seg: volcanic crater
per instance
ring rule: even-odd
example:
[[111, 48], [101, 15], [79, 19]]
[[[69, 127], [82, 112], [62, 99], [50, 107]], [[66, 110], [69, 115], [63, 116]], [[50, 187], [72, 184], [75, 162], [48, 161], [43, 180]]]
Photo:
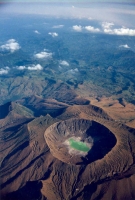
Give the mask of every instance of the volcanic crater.
[[53, 156], [65, 163], [78, 165], [82, 165], [82, 164], [86, 165], [99, 159], [102, 159], [105, 155], [109, 153], [114, 146], [115, 146], [117, 141], [116, 138], [112, 132], [107, 128], [103, 125], [93, 120], [80, 119], [74, 118], [75, 119], [70, 119], [58, 122], [54, 124], [47, 128], [45, 132], [45, 139], [48, 145]]

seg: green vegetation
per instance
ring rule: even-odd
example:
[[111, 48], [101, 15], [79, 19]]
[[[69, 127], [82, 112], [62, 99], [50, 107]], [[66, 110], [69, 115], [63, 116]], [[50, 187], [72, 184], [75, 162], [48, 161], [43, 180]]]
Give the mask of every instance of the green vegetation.
[[[43, 24], [45, 19], [41, 17], [37, 18], [33, 16], [30, 18], [21, 16], [20, 19], [12, 16], [7, 22], [3, 24], [3, 20], [0, 21], [0, 25], [2, 28], [0, 34], [1, 41], [0, 46], [6, 44], [6, 41], [11, 37], [3, 30], [7, 30], [10, 24], [14, 24], [13, 28], [17, 26], [17, 30], [11, 29], [9, 35], [13, 35], [21, 47], [19, 50], [12, 53], [7, 51], [4, 53], [0, 47], [1, 73], [0, 71], [0, 104], [9, 101], [15, 100], [35, 94], [40, 96], [41, 95], [46, 98], [55, 98], [60, 91], [57, 86], [58, 84], [62, 84], [74, 90], [78, 93], [101, 97], [102, 96], [113, 96], [115, 98], [123, 98], [130, 102], [134, 102], [135, 96], [135, 69], [134, 71], [135, 56], [134, 37], [127, 37], [99, 34], [94, 34], [86, 32], [79, 33], [74, 31], [71, 29], [72, 25], [80, 23], [77, 19], [72, 24], [72, 20], [66, 19], [57, 19], [56, 21], [50, 18], [46, 19], [46, 24], [44, 27]], [[48, 34], [52, 29], [52, 24], [64, 24], [66, 32], [62, 28], [56, 31], [60, 34], [56, 38], [52, 38]], [[52, 59], [38, 59], [33, 56], [45, 50], [48, 52], [52, 53]], [[42, 65], [42, 70], [28, 70], [28, 66], [37, 65], [38, 64]], [[33, 27], [36, 21], [36, 28], [42, 34], [34, 34]], [[63, 60], [68, 62], [69, 66], [59, 64]], [[9, 66], [9, 70], [3, 74], [2, 70]], [[123, 44], [128, 44], [129, 48], [119, 47]], [[82, 20], [82, 26], [89, 22]], [[18, 66], [24, 66], [24, 69], [18, 70]], [[51, 92], [52, 88], [56, 95], [54, 97]], [[65, 88], [61, 94], [64, 94]], [[29, 26], [30, 23], [33, 26]], [[43, 32], [45, 36], [42, 35]]]
[[85, 152], [88, 152], [90, 148], [84, 143], [79, 141], [73, 140], [75, 139], [70, 138], [69, 141], [71, 147], [77, 150]]

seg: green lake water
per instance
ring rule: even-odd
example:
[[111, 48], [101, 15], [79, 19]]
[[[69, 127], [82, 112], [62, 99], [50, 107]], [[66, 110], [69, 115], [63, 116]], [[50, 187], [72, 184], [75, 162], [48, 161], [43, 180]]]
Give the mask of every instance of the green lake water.
[[75, 139], [70, 138], [69, 141], [71, 147], [77, 150], [85, 152], [88, 152], [90, 148], [84, 143], [79, 141], [73, 140]]

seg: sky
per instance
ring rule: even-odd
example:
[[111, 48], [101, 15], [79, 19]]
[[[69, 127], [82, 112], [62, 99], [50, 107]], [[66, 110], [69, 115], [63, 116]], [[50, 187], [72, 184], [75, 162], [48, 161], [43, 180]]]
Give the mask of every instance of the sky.
[[[125, 26], [129, 26], [130, 24], [130, 28], [135, 28], [135, 0], [112, 0], [113, 4], [111, 3], [105, 3], [109, 1], [107, 0], [77, 0], [77, 4], [76, 2], [75, 4], [76, 0], [49, 0], [49, 5], [48, 3], [47, 5], [48, 0], [38, 0], [40, 1], [34, 0], [17, 0], [17, 2], [21, 2], [19, 3], [15, 3], [15, 0], [7, 0], [3, 1], [0, 1], [1, 2], [6, 2], [6, 4], [2, 3], [0, 7], [0, 14], [6, 13], [29, 14], [46, 15], [55, 17], [74, 18], [86, 18], [88, 19], [112, 22], [117, 25]], [[44, 5], [39, 2], [43, 2], [47, 4], [44, 4]], [[22, 1], [23, 3], [24, 4], [20, 4]], [[26, 5], [24, 2], [27, 2]], [[67, 2], [66, 4], [64, 3]], [[118, 3], [113, 3], [116, 2]], [[119, 3], [121, 4], [116, 4]]]
[[[34, 0], [1, 0], [0, 2], [4, 2], [2, 3], [7, 2], [96, 2], [94, 1], [99, 2], [109, 2], [109, 0], [76, 0], [78, 1], [74, 0], [48, 0], [50, 1], [46, 0], [38, 0], [40, 1]], [[129, 3], [130, 2], [134, 2], [131, 0], [113, 0], [110, 2], [121, 2], [121, 3], [125, 2]]]
[[52, 3], [65, 3], [63, 2], [70, 3], [75, 3], [73, 2], [79, 3], [83, 3], [87, 2], [89, 3], [94, 2], [107, 3], [105, 2], [114, 3], [135, 3], [135, 1], [133, 0], [110, 0], [112, 1], [108, 0], [37, 0], [39, 1], [35, 0], [0, 0], [0, 3], [13, 2], [28, 2], [26, 3], [33, 2], [42, 2], [47, 3], [45, 2]]

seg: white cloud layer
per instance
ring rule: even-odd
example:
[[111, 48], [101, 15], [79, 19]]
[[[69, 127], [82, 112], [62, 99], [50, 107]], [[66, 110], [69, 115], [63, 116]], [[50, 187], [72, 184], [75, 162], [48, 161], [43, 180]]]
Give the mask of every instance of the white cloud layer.
[[67, 72], [69, 72], [74, 74], [74, 73], [78, 72], [78, 68], [74, 68], [76, 69], [72, 69]]
[[7, 50], [11, 52], [12, 53], [20, 49], [21, 48], [18, 42], [14, 39], [11, 39], [7, 41], [7, 43], [1, 46], [0, 47], [2, 50]]
[[114, 23], [110, 22], [103, 22], [102, 25], [103, 29], [110, 29], [113, 25], [114, 27]]
[[112, 30], [112, 34], [121, 35], [134, 36], [135, 36], [135, 29], [123, 28], [118, 28], [120, 29], [116, 29]]
[[49, 32], [48, 34], [52, 36], [53, 37], [57, 37], [58, 35], [58, 33], [54, 32]]
[[85, 26], [85, 28], [87, 31], [94, 32], [100, 32], [100, 29], [99, 28], [95, 28], [92, 26]]
[[69, 66], [69, 63], [67, 61], [63, 60], [64, 61], [60, 61], [60, 65]]
[[71, 28], [74, 28], [72, 29], [78, 32], [80, 32], [84, 30], [84, 29], [90, 32], [96, 33], [101, 32], [105, 33], [106, 34], [119, 35], [124, 36], [122, 35], [129, 36], [135, 36], [135, 29], [125, 28], [126, 27], [118, 28], [114, 28], [115, 24], [112, 22], [102, 22], [101, 27], [102, 25], [102, 29], [96, 28], [92, 26], [86, 26], [84, 27], [80, 25], [75, 25]]
[[92, 17], [88, 17], [88, 20], [92, 20]]
[[56, 25], [51, 28], [63, 28], [65, 26], [63, 25]]
[[40, 34], [40, 32], [36, 30], [34, 31], [36, 34]]
[[80, 25], [75, 25], [71, 28], [74, 28], [72, 29], [78, 32], [84, 31], [82, 30], [84, 29], [90, 32], [100, 32], [100, 29], [98, 28], [96, 28], [92, 26], [87, 26], [83, 27]]
[[114, 23], [104, 22], [102, 24], [103, 32], [107, 34], [119, 35], [123, 36], [121, 35], [130, 36], [135, 36], [135, 29], [131, 29], [123, 27], [121, 28], [112, 28], [114, 25]]
[[118, 47], [130, 48], [127, 44], [123, 45], [121, 45]]
[[27, 66], [20, 66], [14, 67], [18, 70], [25, 70], [25, 69], [33, 71], [40, 70], [44, 69], [43, 68], [40, 64], [36, 64], [35, 66], [34, 64], [32, 65], [25, 67]]
[[8, 74], [9, 70], [9, 67], [4, 67], [6, 68], [0, 68], [0, 75], [7, 74]]
[[72, 29], [78, 32], [81, 32], [82, 30], [82, 26], [78, 25], [75, 25], [71, 28], [74, 28]]
[[19, 70], [23, 70], [26, 69], [26, 66], [17, 66], [16, 68]]
[[52, 58], [52, 53], [44, 51], [39, 53], [38, 53], [34, 55], [36, 57], [34, 58], [41, 59], [45, 59]]
[[32, 71], [32, 70], [36, 71], [34, 70], [42, 70], [44, 68], [39, 64], [35, 65], [33, 65], [28, 67], [27, 69]]
[[[67, 5], [63, 3], [59, 4], [43, 4], [39, 1], [38, 5], [33, 3], [31, 6], [31, 10], [27, 4], [21, 5], [23, 4], [19, 4], [13, 5], [15, 4], [10, 4], [2, 9], [1, 10], [1, 14], [5, 12], [10, 13], [16, 13], [20, 14], [21, 13], [28, 14], [32, 14], [48, 16], [52, 16], [56, 18], [74, 18], [82, 19], [83, 18], [87, 19], [90, 17], [94, 20], [104, 21], [109, 20], [107, 21], [112, 21], [116, 24], [120, 26], [124, 26], [128, 27], [129, 23], [132, 27], [134, 27], [135, 15], [135, 9], [133, 4], [134, 0], [119, 0], [110, 1], [112, 2], [105, 0], [90, 0], [84, 1], [86, 0], [81, 0], [81, 6], [78, 4], [80, 1], [73, 1], [77, 3], [74, 3], [74, 5], [72, 0], [67, 1], [72, 4], [67, 4]], [[42, 0], [40, 1], [44, 2], [42, 1], [46, 2], [48, 1]], [[117, 2], [122, 2], [119, 4], [115, 3]], [[128, 3], [125, 6], [124, 2]], [[108, 3], [106, 4], [105, 2], [110, 2], [108, 5]], [[64, 2], [66, 1], [62, 1], [60, 2]], [[24, 0], [27, 1], [29, 0]], [[101, 2], [103, 3], [98, 3]], [[73, 3], [73, 8], [72, 6]]]

